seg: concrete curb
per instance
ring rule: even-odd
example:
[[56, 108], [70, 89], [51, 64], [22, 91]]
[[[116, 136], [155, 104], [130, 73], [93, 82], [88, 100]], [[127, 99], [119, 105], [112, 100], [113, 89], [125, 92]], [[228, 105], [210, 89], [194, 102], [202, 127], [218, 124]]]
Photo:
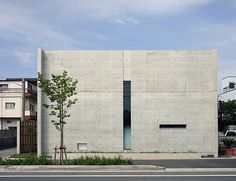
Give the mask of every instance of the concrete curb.
[[166, 167], [165, 172], [236, 172], [236, 168], [167, 168]]
[[29, 165], [13, 165], [11, 166], [8, 165], [4, 166], [0, 166], [0, 173], [7, 172], [66, 172], [64, 173], [73, 172], [236, 172], [236, 168], [167, 168], [159, 166], [151, 165], [111, 165], [97, 166], [67, 165], [68, 166], [62, 165], [37, 165], [33, 166]]
[[29, 165], [22, 165], [18, 166], [12, 165], [10, 166], [8, 165], [4, 166], [0, 166], [0, 172], [63, 172], [112, 172], [147, 172], [160, 171], [164, 171], [165, 167], [158, 166], [152, 165], [113, 165], [95, 166], [91, 166], [71, 165], [66, 165], [68, 166], [62, 165], [37, 165], [33, 166]]

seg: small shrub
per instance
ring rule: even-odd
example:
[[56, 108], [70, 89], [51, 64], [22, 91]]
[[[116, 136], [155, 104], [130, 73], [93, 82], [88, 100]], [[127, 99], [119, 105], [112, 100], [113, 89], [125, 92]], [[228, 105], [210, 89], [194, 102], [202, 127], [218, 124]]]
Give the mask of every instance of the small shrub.
[[51, 165], [53, 164], [52, 160], [49, 160], [44, 157], [29, 156], [29, 157], [17, 159], [3, 159], [5, 160], [1, 159], [0, 161], [0, 165]]
[[227, 148], [231, 148], [234, 143], [235, 143], [234, 139], [230, 138], [227, 138], [223, 139], [223, 142], [226, 147]]
[[[131, 159], [123, 159], [121, 156], [110, 158], [95, 156], [90, 157], [86, 156], [81, 156], [81, 157], [77, 159], [69, 160], [64, 164], [67, 165], [132, 165], [133, 163]], [[49, 160], [44, 157], [38, 157], [34, 155], [32, 155], [27, 157], [16, 159], [0, 159], [0, 165], [53, 165], [53, 161], [51, 160]]]
[[85, 156], [81, 156], [81, 157], [77, 159], [69, 160], [66, 163], [66, 165], [132, 165], [133, 163], [131, 159], [124, 159], [120, 156], [112, 158], [107, 158], [103, 156], [102, 157], [96, 156], [90, 156], [92, 157]]
[[37, 154], [35, 153], [21, 153], [19, 154], [15, 154], [10, 156], [10, 158], [24, 158], [33, 157], [37, 157]]

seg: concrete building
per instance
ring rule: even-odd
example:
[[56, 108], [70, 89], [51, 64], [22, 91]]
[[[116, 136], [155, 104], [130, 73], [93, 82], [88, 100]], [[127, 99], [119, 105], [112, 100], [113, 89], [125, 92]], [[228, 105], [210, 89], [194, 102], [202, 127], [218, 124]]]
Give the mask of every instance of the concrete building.
[[222, 92], [218, 97], [219, 101], [222, 101], [227, 102], [229, 100], [236, 100], [236, 76], [228, 76], [222, 79]]
[[25, 121], [35, 120], [36, 122], [37, 116], [37, 85], [36, 87], [37, 79], [35, 78], [28, 78], [24, 79], [20, 78], [8, 78], [5, 80], [0, 80], [0, 129], [3, 130], [12, 129], [16, 129], [17, 131], [17, 148], [18, 154], [20, 151], [20, 122]]
[[[153, 152], [184, 153], [189, 152], [196, 153], [200, 155], [218, 155], [217, 105], [216, 66], [216, 59], [217, 55], [216, 50], [192, 51], [45, 51], [39, 48], [38, 53], [38, 72], [42, 73], [45, 79], [49, 79], [52, 74], [60, 74], [64, 70], [68, 71], [69, 76], [79, 80], [78, 96], [79, 102], [71, 108], [71, 117], [67, 119], [65, 127], [65, 144], [68, 151], [73, 152], [87, 151], [88, 152]], [[42, 107], [42, 104], [48, 102], [46, 96], [38, 89], [38, 154], [49, 156], [53, 154], [53, 149], [56, 145], [59, 146], [59, 133], [51, 123], [51, 119], [48, 115], [48, 110]]]

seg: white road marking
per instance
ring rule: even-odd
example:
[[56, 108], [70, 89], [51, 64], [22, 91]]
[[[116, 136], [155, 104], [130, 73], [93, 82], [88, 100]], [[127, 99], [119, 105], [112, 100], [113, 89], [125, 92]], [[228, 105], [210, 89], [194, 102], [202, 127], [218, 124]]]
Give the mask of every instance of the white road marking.
[[63, 178], [70, 177], [70, 178], [85, 177], [93, 177], [91, 178], [98, 177], [100, 178], [105, 177], [113, 178], [126, 177], [236, 177], [236, 174], [228, 174], [224, 175], [0, 175], [0, 178], [61, 178], [59, 177]]

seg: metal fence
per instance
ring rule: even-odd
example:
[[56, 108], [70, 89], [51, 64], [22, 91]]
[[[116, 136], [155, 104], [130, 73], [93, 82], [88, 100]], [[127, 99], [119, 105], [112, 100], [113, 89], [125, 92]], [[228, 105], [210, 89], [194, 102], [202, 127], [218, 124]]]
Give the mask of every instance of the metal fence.
[[23, 153], [30, 153], [28, 152], [36, 153], [37, 151], [37, 122], [35, 121], [23, 121], [22, 123], [21, 121], [20, 134], [20, 152]]

